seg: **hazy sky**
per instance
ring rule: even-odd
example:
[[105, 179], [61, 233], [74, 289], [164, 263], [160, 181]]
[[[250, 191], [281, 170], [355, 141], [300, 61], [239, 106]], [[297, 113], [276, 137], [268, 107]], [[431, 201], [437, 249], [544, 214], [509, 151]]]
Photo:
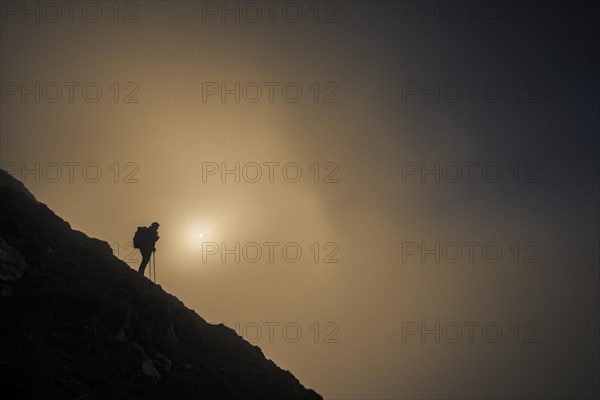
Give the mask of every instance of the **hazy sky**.
[[253, 2], [151, 1], [129, 2], [75, 2], [71, 9], [62, 2], [1, 2], [1, 164], [76, 229], [109, 242], [118, 255], [136, 269], [139, 256], [129, 247], [136, 227], [160, 221], [157, 261], [158, 283], [210, 322], [227, 324], [262, 348], [267, 356], [328, 399], [597, 397], [598, 393], [598, 154], [599, 106], [598, 13], [590, 2], [451, 2], [435, 1]]

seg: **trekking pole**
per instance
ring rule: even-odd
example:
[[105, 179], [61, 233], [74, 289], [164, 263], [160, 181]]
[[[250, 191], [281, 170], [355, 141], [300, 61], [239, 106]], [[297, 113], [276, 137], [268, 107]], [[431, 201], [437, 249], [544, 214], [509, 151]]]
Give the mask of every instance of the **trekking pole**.
[[152, 280], [152, 259], [150, 258], [147, 265], [148, 275], [148, 279]]
[[155, 251], [154, 251], [152, 256], [153, 256], [154, 273], [154, 283], [156, 283], [156, 268], [155, 255]]
[[147, 265], [147, 269], [149, 273], [148, 279], [151, 279], [152, 274], [151, 272], [152, 268], [152, 264], [150, 259]]

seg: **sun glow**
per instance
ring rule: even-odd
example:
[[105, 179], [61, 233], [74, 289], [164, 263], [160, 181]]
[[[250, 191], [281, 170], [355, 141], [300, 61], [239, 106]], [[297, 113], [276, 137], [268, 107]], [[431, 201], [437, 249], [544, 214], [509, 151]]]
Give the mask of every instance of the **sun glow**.
[[195, 222], [187, 223], [186, 227], [181, 231], [182, 241], [188, 249], [197, 250], [201, 248], [204, 241], [214, 241], [216, 237], [214, 224], [206, 221], [193, 221]]

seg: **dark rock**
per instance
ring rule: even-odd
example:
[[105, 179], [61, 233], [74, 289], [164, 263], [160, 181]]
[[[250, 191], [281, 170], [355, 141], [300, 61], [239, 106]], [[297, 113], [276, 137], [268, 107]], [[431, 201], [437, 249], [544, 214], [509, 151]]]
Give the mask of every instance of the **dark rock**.
[[154, 385], [161, 379], [161, 375], [160, 374], [155, 367], [153, 362], [149, 359], [145, 359], [147, 360], [142, 361], [142, 373], [146, 375], [149, 379], [152, 385]]
[[0, 187], [4, 186], [5, 187], [9, 187], [24, 194], [27, 199], [32, 202], [38, 202], [35, 198], [18, 179], [15, 178], [7, 172], [1, 169], [0, 170]]
[[13, 281], [22, 277], [22, 276], [29, 267], [25, 261], [24, 257], [1, 237], [0, 238], [0, 280], [7, 281]]
[[280, 399], [314, 400], [321, 399], [318, 394], [303, 387], [291, 373], [281, 369], [228, 327], [209, 324], [175, 297], [139, 274], [113, 255], [109, 245], [75, 230], [46, 206], [36, 201], [20, 182], [0, 170], [0, 237], [0, 278], [10, 285], [1, 282], [0, 293], [11, 293], [0, 298], [2, 321], [0, 332], [0, 383], [2, 399], [170, 399], [174, 400], [203, 399], [209, 400]]
[[111, 336], [114, 340], [121, 342], [125, 342], [127, 341], [127, 337], [124, 331], [122, 331], [122, 330]]
[[8, 296], [12, 294], [12, 289], [9, 285], [4, 283], [0, 283], [0, 297]]

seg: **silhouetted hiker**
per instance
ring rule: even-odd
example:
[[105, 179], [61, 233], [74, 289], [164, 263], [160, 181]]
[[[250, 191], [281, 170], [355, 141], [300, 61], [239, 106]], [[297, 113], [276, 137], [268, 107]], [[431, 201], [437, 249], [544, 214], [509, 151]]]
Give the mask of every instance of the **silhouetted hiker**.
[[138, 248], [141, 251], [142, 259], [138, 272], [143, 275], [146, 267], [151, 257], [152, 252], [156, 251], [155, 244], [159, 237], [157, 231], [160, 224], [154, 221], [149, 227], [138, 227], [138, 228], [134, 236], [133, 242], [134, 248]]

